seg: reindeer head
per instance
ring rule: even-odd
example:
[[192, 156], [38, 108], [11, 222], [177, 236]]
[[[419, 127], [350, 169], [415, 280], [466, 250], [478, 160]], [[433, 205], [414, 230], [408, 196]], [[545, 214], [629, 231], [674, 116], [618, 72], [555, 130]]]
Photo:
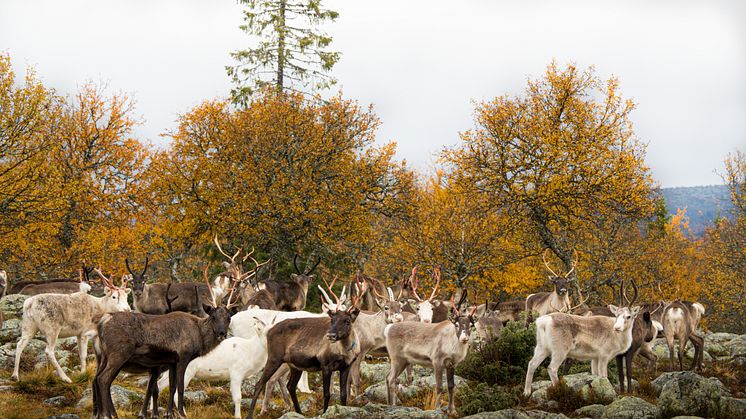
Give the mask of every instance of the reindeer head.
[[402, 308], [405, 303], [400, 303], [400, 299], [402, 295], [403, 290], [400, 290], [399, 294], [396, 298], [391, 287], [387, 287], [388, 297], [379, 294], [375, 287], [371, 287], [376, 297], [375, 302], [384, 314], [387, 323], [393, 323], [403, 321], [404, 319], [402, 312]]
[[566, 295], [568, 291], [568, 284], [576, 279], [574, 278], [569, 278], [575, 269], [577, 263], [577, 259], [575, 258], [572, 265], [571, 269], [564, 276], [556, 274], [550, 267], [545, 257], [546, 253], [546, 249], [542, 256], [543, 262], [551, 274], [548, 277], [549, 281], [554, 285], [554, 289], [556, 293], [562, 296]]
[[131, 309], [128, 303], [128, 295], [131, 289], [126, 287], [127, 283], [127, 279], [124, 275], [120, 286], [116, 286], [111, 278], [106, 278], [99, 269], [95, 269], [95, 272], [99, 275], [104, 286], [104, 293], [103, 302], [106, 312], [129, 312]]
[[[256, 282], [257, 273], [259, 268], [269, 262], [268, 260], [260, 264], [252, 256], [255, 250], [254, 248], [239, 261], [237, 259], [243, 250], [240, 247], [235, 254], [231, 256], [224, 252], [220, 245], [217, 235], [214, 235], [214, 242], [219, 252], [229, 260], [223, 262], [223, 266], [226, 271], [219, 273], [211, 287], [217, 301], [221, 301], [224, 296], [229, 292], [229, 289], [237, 284], [239, 288], [239, 294], [243, 295], [250, 284], [256, 290], [256, 284], [251, 282], [252, 276]], [[248, 258], [254, 262], [255, 266], [252, 272], [243, 273], [243, 264]]]
[[[336, 303], [332, 300], [323, 288], [318, 284], [318, 288], [322, 295], [322, 312], [327, 311], [339, 311], [337, 310], [345, 311], [347, 308], [344, 303], [347, 299], [346, 290], [346, 286], [343, 286], [341, 293], [341, 297], [337, 301]], [[331, 284], [328, 284], [325, 279], [322, 278], [327, 288], [333, 293], [331, 290], [337, 279], [336, 275]]]
[[132, 288], [136, 299], [142, 296], [144, 290], [146, 278], [146, 272], [148, 267], [149, 259], [150, 258], [146, 257], [145, 266], [141, 273], [136, 273], [131, 269], [127, 259], [125, 259], [126, 267], [128, 271], [132, 276], [131, 278], [132, 282]]
[[638, 296], [638, 290], [634, 280], [631, 281], [634, 289], [634, 296], [631, 302], [626, 297], [624, 282], [622, 279], [620, 287], [620, 303], [624, 305], [625, 299], [627, 306], [619, 307], [610, 304], [608, 307], [610, 310], [616, 317], [614, 325], [614, 330], [618, 332], [625, 331], [632, 327], [632, 325], [640, 310], [639, 306], [633, 306]]
[[297, 265], [297, 261], [298, 255], [296, 254], [293, 259], [293, 263], [297, 273], [291, 274], [291, 280], [298, 284], [304, 291], [306, 294], [310, 284], [311, 284], [315, 277], [312, 273], [319, 264], [321, 260], [320, 257], [317, 261], [307, 272], [303, 272], [299, 269]]
[[463, 344], [468, 344], [470, 338], [471, 326], [475, 325], [477, 320], [474, 314], [477, 308], [476, 304], [467, 315], [461, 311], [461, 305], [466, 298], [467, 291], [465, 289], [458, 303], [455, 303], [453, 297], [451, 299], [451, 310], [449, 315], [449, 319], [454, 325], [459, 342]]
[[441, 278], [440, 269], [436, 267], [433, 271], [433, 277], [436, 282], [428, 300], [422, 300], [417, 293], [417, 286], [418, 286], [416, 278], [417, 267], [413, 268], [410, 281], [412, 285], [412, 291], [418, 303], [416, 308], [417, 314], [421, 322], [428, 323], [432, 323], [433, 309], [439, 306], [442, 302], [436, 298], [439, 283]]
[[212, 328], [215, 337], [220, 341], [224, 340], [227, 336], [230, 324], [231, 316], [237, 312], [237, 302], [232, 301], [235, 289], [235, 281], [231, 287], [227, 300], [218, 303], [209, 282], [209, 266], [205, 266], [203, 274], [205, 283], [207, 284], [211, 299], [208, 304], [203, 304], [203, 309], [208, 316], [208, 323]]
[[331, 320], [330, 327], [327, 332], [327, 338], [332, 342], [340, 341], [347, 339], [353, 330], [353, 325], [360, 311], [357, 305], [359, 303], [361, 296], [365, 291], [366, 287], [365, 281], [362, 286], [358, 285], [358, 294], [352, 297], [351, 306], [345, 310], [339, 309], [342, 306], [340, 298], [336, 296], [328, 283], [324, 280], [329, 292], [336, 299], [336, 309], [326, 311]]

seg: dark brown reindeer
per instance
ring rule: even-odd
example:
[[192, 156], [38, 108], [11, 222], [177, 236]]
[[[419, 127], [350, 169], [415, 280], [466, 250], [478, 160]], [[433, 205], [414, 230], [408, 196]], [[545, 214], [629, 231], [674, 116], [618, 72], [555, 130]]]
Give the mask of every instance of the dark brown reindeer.
[[212, 300], [209, 283], [160, 283], [146, 284], [149, 259], [146, 257], [145, 266], [141, 272], [132, 271], [127, 258], [125, 261], [127, 269], [132, 276], [133, 304], [136, 311], [147, 314], [164, 314], [174, 311], [182, 311], [202, 317], [208, 316], [202, 307]]
[[[117, 313], [103, 316], [97, 325], [95, 345], [98, 366], [92, 389], [94, 402], [92, 418], [117, 418], [110, 391], [111, 384], [121, 370], [137, 373], [149, 372], [150, 376], [143, 405], [139, 417], [145, 417], [149, 400], [153, 403], [152, 418], [158, 418], [158, 375], [165, 370], [169, 370], [169, 391], [167, 417], [173, 417], [174, 395], [177, 394], [177, 410], [179, 415], [185, 416], [183, 395], [185, 370], [192, 360], [208, 353], [226, 338], [231, 317], [234, 311], [230, 303], [232, 292], [226, 304], [217, 304], [214, 298], [203, 309], [209, 316], [202, 318], [183, 312], [174, 312], [163, 315], [153, 315], [138, 313]], [[208, 270], [207, 266], [204, 271], [205, 283], [209, 285]]]
[[571, 306], [571, 303], [568, 294], [568, 284], [576, 279], [570, 277], [577, 265], [577, 258], [574, 259], [571, 269], [564, 276], [556, 274], [549, 266], [545, 258], [546, 250], [542, 255], [543, 262], [551, 274], [548, 280], [553, 284], [554, 288], [552, 292], [541, 292], [529, 295], [526, 299], [526, 310], [530, 312], [535, 310], [540, 316], [546, 314], [563, 310]]
[[[303, 371], [322, 371], [323, 381], [324, 412], [327, 410], [331, 394], [330, 389], [333, 371], [340, 371], [340, 403], [346, 406], [349, 387], [349, 369], [360, 353], [360, 347], [353, 325], [360, 311], [357, 305], [360, 298], [354, 298], [350, 307], [346, 310], [327, 311], [329, 318], [302, 318], [285, 320], [273, 327], [267, 334], [268, 359], [262, 376], [256, 385], [254, 395], [247, 418], [252, 418], [258, 397], [267, 382], [283, 364], [287, 363], [290, 367], [290, 376], [287, 387], [296, 412], [301, 413], [296, 393], [296, 387]], [[336, 307], [340, 306], [339, 298], [332, 293], [336, 300]]]
[[321, 261], [320, 257], [317, 261], [307, 272], [301, 272], [297, 265], [297, 261], [298, 255], [296, 254], [293, 259], [293, 263], [297, 273], [291, 274], [291, 281], [266, 280], [258, 284], [258, 291], [266, 290], [273, 298], [277, 310], [286, 311], [299, 311], [305, 308], [307, 296], [308, 288], [315, 277], [312, 273]]

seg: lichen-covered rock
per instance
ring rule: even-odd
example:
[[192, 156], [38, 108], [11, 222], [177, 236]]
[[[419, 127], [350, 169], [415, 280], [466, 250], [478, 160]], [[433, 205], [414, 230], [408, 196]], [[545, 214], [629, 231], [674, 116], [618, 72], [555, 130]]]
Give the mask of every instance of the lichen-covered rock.
[[363, 418], [367, 417], [368, 413], [360, 407], [348, 406], [335, 405], [331, 405], [324, 414], [319, 417], [324, 418], [337, 418], [344, 419]]
[[305, 419], [305, 416], [302, 415], [295, 412], [288, 412], [284, 414], [278, 419]]
[[607, 406], [602, 417], [606, 419], [657, 419], [660, 415], [660, 411], [658, 407], [640, 398], [631, 396], [626, 396], [616, 400]]
[[704, 335], [706, 342], [713, 342], [720, 343], [730, 341], [734, 339], [739, 337], [741, 335], [731, 333], [719, 332], [714, 333], [708, 333]]
[[202, 403], [208, 399], [207, 392], [200, 390], [195, 391], [184, 391], [184, 400], [194, 403]]
[[[613, 385], [609, 382], [608, 378], [593, 375], [586, 372], [585, 373], [571, 374], [562, 377], [566, 384], [575, 391], [579, 391], [584, 399], [590, 401], [597, 402], [609, 403], [616, 398], [616, 393]], [[540, 404], [546, 404], [547, 400], [546, 394], [548, 389], [551, 385], [551, 381], [545, 380], [532, 383], [532, 390], [531, 399]]]
[[324, 414], [319, 417], [324, 419], [331, 418], [367, 418], [371, 417], [392, 418], [409, 418], [432, 419], [441, 419], [448, 418], [448, 415], [439, 410], [433, 411], [427, 411], [412, 407], [389, 406], [380, 404], [374, 404], [370, 403], [363, 407], [359, 407], [335, 405], [330, 406]]
[[44, 404], [52, 406], [62, 406], [68, 403], [67, 397], [63, 396], [57, 396], [44, 400], [43, 402]]
[[46, 417], [45, 419], [79, 419], [79, 416], [74, 414], [72, 414], [66, 413], [68, 414], [64, 414], [51, 416]]
[[547, 412], [539, 410], [531, 410], [524, 412], [532, 419], [568, 419], [568, 417], [561, 413], [557, 413]]
[[464, 417], [463, 419], [530, 419], [530, 416], [524, 412], [513, 409], [505, 409], [500, 411], [490, 412], [483, 412], [473, 415]]
[[0, 300], [0, 312], [2, 312], [6, 320], [12, 318], [18, 318], [22, 317], [23, 305], [24, 302], [29, 296], [17, 294], [13, 294], [4, 296]]
[[[117, 385], [111, 385], [111, 391], [112, 399], [116, 409], [126, 409], [130, 407], [133, 402], [142, 402], [142, 395]], [[84, 392], [76, 407], [80, 409], [89, 408], [92, 404], [91, 388], [87, 388]]]
[[[387, 387], [386, 383], [377, 383], [366, 388], [363, 394], [370, 402], [387, 403]], [[413, 385], [407, 386], [399, 385], [397, 392], [397, 396], [401, 399], [407, 399], [415, 396], [419, 393], [424, 390], [422, 387]]]
[[16, 342], [20, 338], [21, 332], [21, 319], [12, 318], [4, 321], [0, 330], [0, 342]]
[[[434, 388], [436, 380], [434, 375], [426, 375], [428, 376], [421, 377], [415, 380], [412, 385], [419, 387], [428, 388]], [[455, 386], [459, 386], [465, 383], [466, 381], [464, 378], [454, 375], [454, 382]], [[446, 392], [447, 386], [447, 380], [444, 373], [444, 375], [442, 378], [441, 389]]]
[[742, 335], [733, 339], [725, 344], [726, 346], [730, 348], [730, 356], [735, 357], [746, 356], [746, 335]]
[[[46, 343], [37, 339], [31, 339], [24, 351], [22, 361], [26, 358], [31, 357], [34, 366], [39, 365], [45, 365], [46, 361], [46, 356], [44, 351], [46, 347]], [[16, 342], [9, 342], [0, 346], [0, 368], [8, 369], [12, 370], [15, 362], [15, 358]]]
[[739, 399], [726, 396], [722, 396], [720, 402], [720, 412], [723, 417], [742, 418], [746, 418], [746, 399]]
[[717, 378], [706, 378], [690, 371], [682, 372], [672, 372], [664, 373], [651, 382], [659, 394], [658, 403], [664, 416], [671, 416], [692, 414], [706, 417], [717, 416], [720, 410], [720, 397], [730, 395], [728, 391]]
[[[668, 360], [670, 357], [670, 352], [665, 339], [658, 338], [652, 342], [652, 349], [659, 359], [663, 359]], [[691, 343], [688, 343], [686, 348], [685, 357], [686, 359], [690, 360], [694, 358], [695, 349]], [[702, 356], [704, 361], [709, 362], [713, 360], [713, 358], [709, 352], [708, 354], [708, 347], [706, 343]], [[677, 363], [678, 342], [674, 340], [674, 359]]]
[[574, 412], [577, 417], [588, 417], [594, 419], [598, 419], [602, 417], [605, 412], [606, 406], [602, 404], [594, 404], [585, 406], [578, 409]]
[[[385, 382], [390, 366], [388, 363], [372, 363], [362, 362], [360, 368], [361, 377], [371, 382], [376, 383]], [[434, 375], [432, 370], [418, 365], [412, 366], [412, 377], [409, 377], [410, 381], [414, 382], [421, 378]], [[405, 381], [406, 373], [403, 372], [399, 377], [399, 381], [406, 384]]]

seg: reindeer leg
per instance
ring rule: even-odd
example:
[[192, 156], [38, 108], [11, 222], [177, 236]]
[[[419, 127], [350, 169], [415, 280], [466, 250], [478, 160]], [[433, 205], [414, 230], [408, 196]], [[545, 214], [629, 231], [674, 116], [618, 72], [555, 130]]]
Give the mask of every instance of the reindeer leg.
[[360, 390], [360, 368], [362, 360], [365, 356], [358, 356], [355, 360], [351, 366], [350, 379], [352, 383], [350, 393], [352, 395], [354, 390], [354, 396], [357, 396], [361, 394]]
[[625, 393], [624, 372], [624, 363], [625, 355], [618, 355], [615, 357], [619, 381], [620, 393]]
[[72, 383], [72, 381], [62, 369], [57, 360], [54, 352], [57, 338], [59, 333], [59, 329], [47, 334], [47, 345], [45, 351], [46, 356], [50, 362], [55, 368], [57, 373], [61, 380], [67, 383]]
[[449, 399], [448, 404], [448, 411], [450, 415], [456, 415], [456, 411], [454, 405], [454, 401], [453, 394], [455, 386], [455, 382], [454, 378], [455, 368], [453, 367], [447, 367], [446, 370], [448, 390], [449, 396], [448, 394]]
[[670, 367], [670, 371], [674, 371], [674, 356], [673, 335], [670, 333], [668, 333], [664, 336], [666, 337], [667, 345], [669, 349]]
[[[146, 388], [145, 395], [142, 407], [139, 414], [138, 413], [138, 418], [146, 418], [149, 403], [153, 394], [153, 390], [154, 386], [157, 390], [157, 369], [155, 369], [156, 372], [154, 376], [153, 369], [150, 369], [150, 375], [149, 380]], [[157, 417], [157, 413], [155, 413], [157, 408], [157, 398], [153, 403], [153, 417]]]
[[186, 417], [186, 413], [184, 403], [184, 379], [185, 371], [188, 365], [188, 362], [182, 362], [177, 364], [176, 373], [178, 402], [177, 409], [177, 413], [179, 417]]
[[442, 381], [443, 366], [437, 362], [433, 364], [434, 369], [435, 383], [435, 397], [436, 399], [435, 410], [438, 410], [441, 406]]
[[297, 397], [297, 385], [303, 371], [290, 367], [290, 376], [287, 385], [287, 389], [289, 393], [295, 409], [298, 414], [302, 413], [299, 404]]
[[111, 386], [118, 373], [125, 361], [124, 359], [111, 359], [110, 357], [105, 368], [96, 377], [96, 385], [99, 391], [99, 404], [101, 407], [99, 411], [99, 415], [105, 418], [112, 418], [117, 417], [115, 407], [111, 395]]
[[679, 336], [678, 341], [679, 345], [678, 356], [680, 371], [684, 371], [683, 364], [683, 358], [688, 340], [687, 339], [683, 339]]
[[340, 370], [339, 382], [340, 390], [340, 402], [342, 406], [347, 406], [347, 400], [348, 392], [350, 388], [350, 371], [352, 367], [348, 366]]
[[[528, 397], [531, 393], [531, 387], [535, 371], [538, 367], [550, 353], [548, 350], [537, 345], [535, 348], [534, 355], [528, 364], [525, 383], [524, 390], [524, 395]], [[554, 377], [552, 377], [553, 384], [556, 384], [556, 372]]]
[[[558, 353], [553, 353], [550, 363], [547, 369], [554, 386], [559, 381], [558, 376], [558, 370], [562, 363], [566, 357], [566, 353], [562, 354]], [[603, 364], [600, 360], [597, 367], [602, 368]]]
[[405, 368], [407, 368], [408, 364], [406, 360], [397, 358], [391, 358], [390, 363], [390, 370], [387, 377], [387, 396], [389, 405], [393, 406], [396, 405], [397, 398], [396, 394], [397, 386], [397, 378]]
[[282, 364], [282, 359], [274, 359], [270, 357], [265, 364], [264, 371], [260, 379], [257, 383], [254, 390], [254, 395], [248, 412], [247, 419], [253, 418], [254, 411], [259, 395], [266, 385], [269, 380], [272, 376]]
[[[324, 404], [322, 414], [327, 410], [329, 403], [331, 394], [330, 393], [330, 388], [333, 371], [331, 371], [325, 369], [322, 370], [323, 388], [323, 394]], [[300, 408], [296, 408], [297, 412], [300, 413]], [[297, 399], [294, 399], [294, 404], [295, 402], [297, 406]]]
[[[241, 387], [243, 380], [243, 373], [236, 371], [232, 371], [230, 378], [230, 390], [232, 398], [234, 405], [234, 417], [237, 419], [241, 419]], [[189, 384], [185, 384], [185, 388], [186, 386]], [[185, 379], [186, 382], [186, 376]]]
[[33, 337], [36, 333], [38, 329], [33, 321], [24, 318], [22, 321], [22, 334], [17, 344], [15, 356], [15, 361], [13, 373], [11, 378], [16, 381], [19, 380], [19, 371], [20, 359], [23, 351]]
[[169, 395], [167, 409], [166, 418], [173, 418], [173, 410], [175, 402], [175, 397], [177, 386], [176, 369], [176, 365], [169, 365]]
[[704, 344], [704, 338], [693, 333], [689, 335], [689, 339], [692, 343], [695, 349], [695, 353], [694, 358], [691, 365], [690, 370], [702, 369], [703, 360]]
[[632, 373], [634, 353], [633, 351], [628, 351], [625, 355], [624, 359], [626, 367], [626, 372], [628, 388], [628, 392], [632, 392]]
[[85, 334], [81, 334], [81, 335], [77, 337], [78, 343], [78, 347], [80, 360], [80, 364], [81, 372], [86, 372], [87, 360], [88, 338]]

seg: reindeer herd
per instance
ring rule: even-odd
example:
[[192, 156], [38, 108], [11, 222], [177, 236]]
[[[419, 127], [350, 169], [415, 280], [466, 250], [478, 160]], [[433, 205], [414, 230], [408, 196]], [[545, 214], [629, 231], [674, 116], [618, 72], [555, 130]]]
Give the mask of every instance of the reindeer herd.
[[[553, 383], [557, 383], [559, 367], [568, 359], [590, 361], [593, 375], [608, 376], [608, 362], [616, 360], [621, 392], [625, 392], [625, 367], [627, 387], [631, 388], [633, 356], [638, 353], [654, 366], [657, 359], [649, 344], [661, 332], [665, 335], [674, 369], [674, 339], [679, 340], [678, 365], [683, 370], [682, 354], [688, 340], [696, 347], [691, 369], [701, 368], [704, 339], [696, 330], [705, 308], [700, 302], [661, 301], [637, 305], [638, 289], [635, 281], [630, 281], [635, 294], [628, 300], [624, 280], [619, 285], [619, 303], [589, 308], [576, 282], [575, 263], [565, 275], [557, 275], [545, 261], [553, 291], [532, 294], [521, 300], [469, 304], [466, 288], [444, 300], [439, 295], [440, 269], [432, 269], [433, 289], [425, 300], [414, 268], [409, 276], [388, 286], [380, 280], [358, 275], [337, 294], [325, 278], [321, 278], [322, 313], [304, 312], [309, 288], [316, 278], [312, 273], [321, 260], [301, 272], [294, 257], [295, 272], [287, 280], [257, 279], [261, 264], [249, 253], [226, 254], [215, 236], [214, 244], [225, 259], [224, 270], [210, 281], [208, 265], [203, 269], [204, 283], [148, 283], [148, 258], [141, 269], [133, 269], [125, 259], [127, 271], [120, 284], [84, 263], [76, 280], [21, 281], [8, 288], [7, 274], [0, 270], [0, 284], [8, 293], [26, 294], [12, 378], [18, 380], [21, 354], [38, 331], [47, 338], [46, 355], [62, 381], [72, 382], [54, 357], [57, 339], [77, 336], [81, 371], [85, 371], [89, 339], [93, 341], [97, 367], [92, 386], [93, 418], [117, 418], [110, 387], [121, 371], [149, 375], [140, 417], [159, 417], [158, 392], [169, 386], [166, 416], [185, 416], [184, 391], [192, 379], [229, 380], [235, 418], [241, 417], [241, 385], [244, 379], [260, 374], [248, 413], [250, 419], [263, 392], [262, 413], [268, 409], [272, 392], [278, 388], [286, 405], [301, 413], [296, 390], [310, 392], [306, 372], [321, 372], [324, 412], [330, 404], [333, 372], [339, 371], [340, 404], [345, 405], [351, 394], [360, 395], [360, 366], [367, 356], [388, 356], [391, 365], [386, 380], [388, 404], [398, 403], [399, 376], [416, 364], [434, 370], [438, 408], [445, 373], [448, 392], [448, 412], [454, 414], [454, 378], [456, 366], [465, 359], [470, 347], [472, 327], [482, 339], [495, 339], [507, 321], [515, 321], [526, 311], [526, 323], [536, 314], [536, 345], [526, 373], [524, 395], [531, 395], [534, 371], [549, 356], [548, 372]], [[580, 302], [572, 306], [568, 285], [575, 283]], [[243, 266], [250, 259], [254, 266], [246, 273]], [[131, 294], [134, 312], [127, 302]], [[100, 284], [89, 276], [95, 272]]]

